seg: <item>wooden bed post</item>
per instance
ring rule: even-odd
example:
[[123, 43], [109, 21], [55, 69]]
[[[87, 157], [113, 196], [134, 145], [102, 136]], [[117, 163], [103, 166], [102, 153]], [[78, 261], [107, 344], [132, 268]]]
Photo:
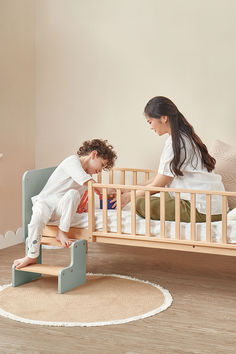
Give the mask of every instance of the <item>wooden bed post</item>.
[[97, 241], [96, 240], [96, 237], [93, 236], [93, 232], [95, 231], [95, 226], [94, 207], [94, 198], [93, 183], [94, 182], [90, 181], [88, 183], [88, 224], [89, 240], [93, 242]]

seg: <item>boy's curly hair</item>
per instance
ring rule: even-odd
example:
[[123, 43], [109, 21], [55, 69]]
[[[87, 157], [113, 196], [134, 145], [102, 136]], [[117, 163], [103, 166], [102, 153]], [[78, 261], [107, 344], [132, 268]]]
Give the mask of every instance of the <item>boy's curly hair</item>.
[[108, 160], [108, 162], [104, 170], [110, 170], [114, 165], [116, 158], [117, 160], [117, 155], [113, 148], [113, 146], [109, 144], [107, 140], [98, 139], [94, 139], [92, 140], [84, 141], [77, 152], [77, 153], [79, 157], [89, 155], [92, 151], [96, 150], [98, 154], [98, 157], [100, 157], [104, 159], [104, 160]]

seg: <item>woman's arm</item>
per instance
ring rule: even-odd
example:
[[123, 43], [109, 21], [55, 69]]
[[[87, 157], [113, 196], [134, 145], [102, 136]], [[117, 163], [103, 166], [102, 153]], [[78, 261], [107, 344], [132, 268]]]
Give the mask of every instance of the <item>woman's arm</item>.
[[[153, 182], [155, 177], [153, 177], [148, 180], [142, 183], [137, 184], [141, 186], [146, 186], [152, 183]], [[124, 193], [128, 193], [129, 192], [128, 188], [126, 191], [126, 189], [122, 189], [121, 191], [122, 195]]]
[[146, 186], [152, 183], [153, 183], [154, 180], [156, 176], [153, 177], [146, 181], [142, 183], [137, 184], [141, 186]]

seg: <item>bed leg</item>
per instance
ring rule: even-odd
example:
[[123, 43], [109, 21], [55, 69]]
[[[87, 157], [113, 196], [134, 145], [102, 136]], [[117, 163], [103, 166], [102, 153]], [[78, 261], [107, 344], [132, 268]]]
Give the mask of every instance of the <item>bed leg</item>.
[[62, 294], [72, 289], [85, 283], [86, 281], [86, 240], [80, 240], [73, 242], [70, 248], [71, 252], [71, 261], [70, 266], [64, 268], [59, 271], [58, 276], [58, 293]]

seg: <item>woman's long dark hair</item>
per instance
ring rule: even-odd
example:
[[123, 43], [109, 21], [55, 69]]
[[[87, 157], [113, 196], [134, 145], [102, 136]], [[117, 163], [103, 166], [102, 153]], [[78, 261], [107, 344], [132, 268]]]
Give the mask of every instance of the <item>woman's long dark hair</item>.
[[[187, 137], [192, 146], [193, 150], [193, 154], [191, 158], [191, 162], [193, 166], [193, 159], [195, 155], [199, 154], [201, 158], [203, 166], [207, 168], [208, 172], [210, 172], [214, 169], [216, 161], [213, 157], [209, 154], [206, 146], [195, 132], [192, 126], [186, 119], [176, 106], [171, 100], [167, 98], [162, 96], [158, 96], [151, 99], [147, 104], [143, 112], [149, 117], [159, 119], [163, 116], [168, 116], [171, 130], [172, 142], [174, 157], [170, 164], [170, 168], [173, 174], [177, 176], [183, 176], [181, 168], [184, 163], [186, 159], [186, 150], [185, 141], [183, 137]], [[181, 153], [181, 147], [183, 147], [185, 155], [183, 160], [180, 159]]]

